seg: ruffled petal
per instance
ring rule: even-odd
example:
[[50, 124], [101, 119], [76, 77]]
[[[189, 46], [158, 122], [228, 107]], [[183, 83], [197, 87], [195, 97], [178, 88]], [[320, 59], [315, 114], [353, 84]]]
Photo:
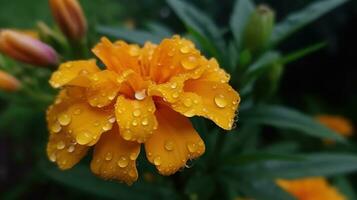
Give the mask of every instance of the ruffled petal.
[[91, 169], [93, 173], [105, 179], [113, 179], [117, 180], [122, 181], [128, 184], [131, 184], [136, 181], [138, 177], [138, 173], [136, 167], [136, 160], [139, 154], [140, 150], [140, 144], [133, 142], [124, 141], [121, 137], [117, 126], [114, 126], [112, 130], [105, 133], [96, 145], [94, 151], [94, 155], [91, 164]]
[[150, 138], [145, 143], [145, 149], [148, 160], [156, 166], [160, 174], [166, 175], [170, 175], [176, 172], [186, 164], [187, 160], [196, 158], [203, 154], [205, 150], [205, 146], [203, 141], [195, 130], [190, 122], [187, 118], [167, 107], [161, 105], [157, 110], [156, 114], [159, 124], [158, 128]]
[[173, 36], [175, 37], [169, 39], [165, 39], [156, 47], [152, 56], [150, 54], [150, 76], [154, 82], [159, 83], [164, 83], [168, 81], [172, 77], [176, 75], [184, 73], [195, 69], [201, 66], [205, 63], [205, 59], [201, 55], [192, 42], [178, 36]]
[[51, 75], [50, 81], [49, 81], [52, 87], [57, 88], [61, 87], [65, 85], [80, 86], [87, 86], [89, 83], [87, 76], [95, 72], [98, 72], [99, 70], [94, 59], [90, 59], [92, 60], [73, 61], [64, 63], [60, 65], [58, 70]]
[[228, 130], [232, 129], [236, 113], [240, 100], [239, 94], [229, 85], [225, 83], [220, 83], [208, 81], [188, 80], [185, 85], [185, 93], [181, 96], [179, 101], [171, 104], [172, 108], [178, 112], [188, 117], [191, 117], [196, 115], [205, 117], [215, 122], [219, 126], [224, 129]]
[[115, 112], [116, 118], [120, 128], [120, 133], [125, 140], [131, 141], [135, 141], [141, 143], [145, 142], [152, 134], [157, 127], [157, 122], [156, 118], [154, 114], [156, 109], [153, 99], [151, 97], [147, 97], [141, 100], [136, 100], [128, 99], [123, 96], [119, 96], [116, 103], [115, 108]]
[[89, 147], [81, 145], [78, 144], [73, 138], [66, 130], [63, 130], [58, 133], [52, 134], [50, 134], [49, 139], [49, 141], [47, 145], [47, 154], [49, 158], [52, 162], [56, 162], [59, 168], [64, 170], [67, 169], [71, 168], [76, 164], [85, 156], [87, 152]]
[[107, 38], [103, 37], [100, 43], [97, 44], [92, 50], [95, 55], [100, 58], [101, 61], [106, 65], [107, 69], [120, 73], [126, 70], [131, 69], [140, 74], [140, 70], [138, 58], [140, 54], [140, 48], [136, 45], [129, 45], [123, 41], [118, 41], [113, 44]]
[[95, 108], [89, 105], [83, 95], [77, 96], [79, 91], [74, 90], [64, 89], [60, 94], [54, 104], [48, 109], [47, 114], [47, 118], [49, 129], [51, 133], [59, 133], [64, 127], [72, 135], [79, 144], [84, 145], [90, 146], [95, 144], [98, 140], [103, 132], [110, 130], [115, 122], [114, 111], [113, 107], [102, 109]]

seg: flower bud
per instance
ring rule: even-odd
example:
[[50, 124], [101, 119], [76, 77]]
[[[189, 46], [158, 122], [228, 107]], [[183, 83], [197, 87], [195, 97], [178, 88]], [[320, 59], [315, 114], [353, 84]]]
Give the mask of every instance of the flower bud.
[[44, 43], [39, 40], [25, 34], [21, 33], [11, 30], [4, 30], [0, 32], [0, 52], [1, 52], [17, 60], [27, 63], [41, 66], [56, 65], [58, 62], [58, 56], [55, 50], [51, 47]]
[[55, 20], [62, 31], [66, 36], [68, 38], [71, 40], [76, 41], [80, 40], [85, 36], [87, 29], [87, 25], [86, 20], [81, 7], [77, 0], [49, 0], [49, 1], [53, 16], [54, 16]]
[[1, 70], [0, 71], [0, 90], [9, 91], [11, 92], [16, 91], [21, 88], [21, 84], [16, 78], [9, 74]]
[[255, 52], [263, 49], [267, 43], [271, 36], [274, 27], [275, 19], [275, 13], [268, 6], [264, 5], [259, 5], [253, 13], [250, 18], [247, 24], [244, 37], [244, 43], [246, 48], [253, 52]]

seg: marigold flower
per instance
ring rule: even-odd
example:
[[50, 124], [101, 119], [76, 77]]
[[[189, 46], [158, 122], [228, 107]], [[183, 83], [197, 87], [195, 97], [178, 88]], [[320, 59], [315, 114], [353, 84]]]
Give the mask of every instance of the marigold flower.
[[77, 0], [49, 0], [50, 7], [52, 11], [53, 16], [55, 19], [58, 25], [62, 31], [69, 39], [74, 40], [78, 40], [82, 39], [85, 35], [87, 30], [87, 23], [81, 7]]
[[325, 115], [319, 115], [315, 117], [317, 121], [336, 132], [343, 136], [348, 137], [349, 137], [353, 135], [353, 126], [351, 122], [347, 119], [346, 118], [341, 116]]
[[33, 37], [26, 34], [11, 30], [2, 30], [0, 33], [0, 52], [1, 52], [17, 60], [27, 63], [41, 66], [56, 65], [58, 62], [58, 58], [57, 54], [53, 48]]
[[91, 169], [95, 174], [107, 179], [116, 179], [130, 184], [137, 179], [138, 175], [135, 162], [140, 151], [140, 144], [144, 144], [147, 158], [158, 170], [161, 175], [171, 175], [187, 164], [187, 160], [196, 158], [203, 154], [205, 150], [204, 142], [195, 130], [187, 117], [202, 116], [212, 120], [219, 126], [228, 130], [232, 128], [236, 111], [240, 100], [238, 93], [228, 84], [230, 77], [224, 70], [220, 69], [216, 59], [208, 60], [196, 49], [191, 41], [175, 36], [170, 39], [165, 39], [158, 45], [147, 42], [142, 48], [138, 46], [119, 41], [112, 43], [104, 37], [93, 50], [107, 68], [102, 70], [97, 67], [95, 60], [87, 60], [68, 62], [61, 65], [57, 71], [53, 73], [49, 83], [56, 88], [63, 88], [53, 105], [48, 109], [47, 118], [50, 134], [47, 152], [50, 159], [58, 164], [61, 169], [68, 169], [77, 163], [86, 153], [89, 148], [95, 145]]
[[291, 180], [287, 180], [281, 179], [277, 180], [277, 184], [282, 188], [288, 192], [299, 200], [345, 200], [346, 198], [334, 187], [329, 184], [325, 178], [321, 177], [314, 177], [310, 178], [307, 178]]
[[0, 71], [0, 89], [6, 91], [13, 92], [11, 91], [16, 91], [21, 87], [21, 83], [13, 76], [1, 70]]

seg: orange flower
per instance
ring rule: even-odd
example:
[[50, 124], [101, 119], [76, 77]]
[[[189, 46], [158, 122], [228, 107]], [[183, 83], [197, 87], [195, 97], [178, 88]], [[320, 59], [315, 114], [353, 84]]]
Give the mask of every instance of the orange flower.
[[51, 10], [52, 10], [53, 17], [54, 17], [58, 25], [62, 31], [69, 39], [74, 40], [78, 40], [82, 39], [85, 35], [87, 30], [87, 23], [81, 7], [77, 0], [49, 0]]
[[347, 119], [341, 116], [325, 115], [319, 115], [315, 117], [319, 122], [327, 127], [340, 134], [343, 136], [348, 137], [352, 136], [353, 132], [353, 127], [351, 122]]
[[2, 30], [0, 33], [0, 52], [1, 52], [17, 60], [27, 63], [41, 66], [56, 65], [58, 62], [58, 56], [54, 49], [46, 44], [35, 38], [26, 34], [11, 30]]
[[17, 91], [21, 86], [21, 84], [16, 78], [9, 74], [1, 70], [0, 71], [0, 89], [3, 90], [12, 92], [13, 91]]
[[341, 194], [340, 194], [338, 190], [330, 185], [329, 184], [325, 178], [321, 177], [314, 177], [312, 178], [308, 178], [292, 180], [285, 180], [281, 179], [277, 180], [277, 184], [282, 188], [291, 194], [299, 200], [345, 200], [346, 198]]
[[61, 169], [68, 169], [77, 163], [86, 153], [90, 146], [95, 146], [91, 168], [94, 173], [106, 179], [116, 179], [130, 184], [138, 178], [138, 174], [135, 163], [140, 150], [140, 144], [144, 143], [147, 158], [158, 170], [161, 175], [171, 175], [187, 164], [187, 160], [197, 158], [205, 152], [205, 145], [187, 117], [202, 116], [212, 120], [219, 126], [228, 130], [232, 128], [236, 111], [240, 100], [238, 93], [228, 84], [229, 76], [224, 70], [220, 69], [216, 59], [208, 60], [196, 49], [191, 41], [175, 36], [170, 39], [165, 39], [158, 45], [148, 42], [141, 48], [136, 45], [130, 45], [122, 41], [112, 43], [104, 37], [93, 50], [107, 68], [102, 70], [97, 67], [95, 60], [88, 60], [68, 62], [61, 65], [57, 71], [53, 73], [49, 84], [56, 88], [63, 88], [53, 105], [48, 109], [47, 118], [50, 134], [47, 150], [50, 159], [58, 164]]

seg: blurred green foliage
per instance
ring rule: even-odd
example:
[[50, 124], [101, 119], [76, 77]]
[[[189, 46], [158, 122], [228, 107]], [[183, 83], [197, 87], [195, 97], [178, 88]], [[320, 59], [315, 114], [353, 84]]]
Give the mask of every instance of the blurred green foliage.
[[[48, 162], [44, 151], [47, 139], [45, 119], [45, 109], [51, 102], [55, 93], [47, 84], [51, 71], [47, 69], [40, 69], [10, 60], [0, 55], [0, 68], [18, 77], [24, 84], [25, 90], [15, 94], [0, 93], [0, 150], [4, 150], [4, 161], [0, 159], [0, 167], [5, 164], [5, 175], [0, 174], [0, 187], [1, 197], [5, 199], [18, 199], [40, 197], [52, 199], [61, 196], [65, 198], [148, 199], [234, 199], [238, 197], [252, 197], [259, 200], [294, 199], [274, 184], [274, 179], [279, 178], [295, 178], [309, 176], [323, 176], [330, 177], [337, 187], [352, 200], [356, 196], [354, 186], [346, 174], [357, 171], [356, 143], [345, 139], [333, 131], [316, 122], [309, 113], [312, 109], [299, 110], [285, 106], [277, 92], [284, 69], [290, 63], [319, 50], [327, 45], [323, 39], [312, 44], [287, 51], [279, 50], [279, 46], [302, 28], [348, 1], [344, 0], [321, 0], [304, 2], [305, 7], [274, 23], [270, 37], [261, 39], [258, 50], [250, 48], [246, 40], [247, 26], [253, 33], [256, 20], [250, 20], [256, 8], [256, 3], [250, 0], [226, 1], [220, 7], [214, 0], [196, 1], [172, 0], [163, 1], [95, 0], [88, 1], [82, 0], [82, 4], [90, 25], [89, 34], [89, 46], [93, 45], [101, 35], [122, 39], [141, 44], [148, 40], [156, 42], [175, 33], [179, 33], [193, 40], [206, 56], [217, 58], [221, 66], [232, 75], [231, 83], [241, 94], [242, 102], [239, 114], [238, 128], [225, 134], [206, 120], [194, 118], [192, 122], [205, 141], [207, 150], [204, 156], [188, 164], [189, 168], [170, 177], [158, 176], [153, 167], [147, 164], [144, 157], [140, 157], [138, 166], [141, 177], [139, 181], [130, 187], [119, 183], [100, 180], [90, 173], [88, 168], [89, 158], [83, 161], [73, 169], [65, 172], [60, 171]], [[25, 0], [0, 0], [0, 27], [31, 29], [35, 27], [37, 19], [43, 21], [50, 25], [54, 26], [46, 0], [29, 1]], [[225, 5], [231, 5], [232, 13], [225, 13], [225, 17], [218, 17]], [[324, 146], [321, 140], [327, 138], [337, 141], [334, 146]], [[66, 60], [74, 56], [63, 54]], [[149, 174], [153, 179], [147, 179], [144, 174]], [[280, 11], [276, 10], [278, 16]]]

